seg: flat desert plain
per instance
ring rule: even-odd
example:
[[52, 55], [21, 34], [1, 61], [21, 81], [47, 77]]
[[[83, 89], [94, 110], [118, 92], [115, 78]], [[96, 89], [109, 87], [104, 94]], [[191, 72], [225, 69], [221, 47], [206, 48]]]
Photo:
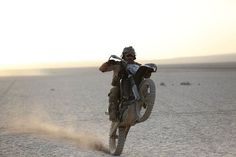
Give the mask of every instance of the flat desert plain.
[[[109, 91], [112, 73], [100, 73], [97, 68], [69, 68], [67, 69], [55, 69], [4, 71], [0, 72], [0, 157], [88, 157], [111, 156], [107, 153], [108, 143], [108, 135], [110, 122], [104, 113], [107, 109], [108, 99], [107, 95]], [[160, 66], [156, 73], [152, 73], [152, 78], [156, 84], [156, 101], [150, 118], [146, 121], [132, 127], [128, 135], [123, 152], [121, 156], [134, 157], [160, 157], [203, 157], [207, 156], [216, 157], [232, 157], [236, 156], [236, 67], [212, 66], [191, 66], [187, 65], [182, 67], [168, 66]]]

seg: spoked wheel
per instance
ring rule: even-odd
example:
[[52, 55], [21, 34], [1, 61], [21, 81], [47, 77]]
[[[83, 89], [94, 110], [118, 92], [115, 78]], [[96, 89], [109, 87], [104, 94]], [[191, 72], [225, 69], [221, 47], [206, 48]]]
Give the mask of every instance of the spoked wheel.
[[113, 134], [110, 134], [109, 141], [109, 148], [110, 152], [112, 155], [116, 155], [117, 156], [121, 154], [123, 150], [126, 138], [129, 131], [130, 127], [119, 127], [114, 131], [113, 127], [115, 127], [115, 123], [113, 121], [111, 125], [110, 131], [113, 131]]
[[144, 79], [140, 84], [139, 88], [141, 99], [137, 106], [137, 110], [139, 118], [140, 119], [136, 122], [142, 122], [148, 119], [151, 114], [154, 105], [156, 93], [155, 83], [150, 79]]

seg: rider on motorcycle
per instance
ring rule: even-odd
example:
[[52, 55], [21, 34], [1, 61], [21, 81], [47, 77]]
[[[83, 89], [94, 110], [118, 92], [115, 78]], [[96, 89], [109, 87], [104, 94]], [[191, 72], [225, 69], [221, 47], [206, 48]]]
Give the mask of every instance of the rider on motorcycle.
[[[122, 69], [122, 64], [120, 61], [110, 60], [101, 65], [99, 68], [100, 71], [103, 72], [113, 71], [113, 77], [111, 85], [113, 86], [110, 90], [109, 95], [108, 93], [109, 99], [109, 105], [108, 109], [109, 113], [109, 119], [112, 121], [117, 121], [118, 108], [120, 95], [120, 80], [123, 79], [124, 75], [124, 69]], [[127, 66], [129, 66], [129, 65], [138, 67], [142, 64], [140, 64], [134, 61], [136, 58], [136, 54], [134, 48], [131, 46], [124, 48], [121, 57], [127, 62]], [[135, 67], [134, 69], [136, 69]]]

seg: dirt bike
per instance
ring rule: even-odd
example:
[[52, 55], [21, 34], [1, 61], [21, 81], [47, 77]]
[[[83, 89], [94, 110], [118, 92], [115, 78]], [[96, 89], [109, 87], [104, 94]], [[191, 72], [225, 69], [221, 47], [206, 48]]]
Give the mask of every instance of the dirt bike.
[[118, 121], [111, 123], [110, 131], [109, 136], [109, 150], [112, 155], [119, 155], [122, 153], [128, 132], [129, 132], [131, 126], [134, 126], [135, 124], [143, 122], [148, 119], [151, 114], [154, 105], [156, 93], [155, 84], [150, 78], [152, 72], [156, 72], [157, 68], [156, 64], [146, 64], [139, 66], [135, 64], [129, 64], [121, 58], [115, 55], [111, 55], [109, 60], [120, 60], [121, 66], [125, 72], [125, 76], [121, 79], [120, 84], [120, 95], [118, 117]]

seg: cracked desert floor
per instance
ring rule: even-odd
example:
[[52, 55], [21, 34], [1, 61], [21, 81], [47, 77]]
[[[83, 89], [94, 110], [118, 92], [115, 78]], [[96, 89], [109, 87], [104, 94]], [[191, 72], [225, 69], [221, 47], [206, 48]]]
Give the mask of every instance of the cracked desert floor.
[[[111, 156], [107, 153], [108, 141], [108, 135], [110, 123], [107, 116], [103, 113], [106, 111], [112, 73], [100, 73], [97, 68], [72, 68], [70, 69], [55, 69], [14, 71], [4, 72], [0, 78], [0, 157], [88, 157]], [[159, 68], [157, 72], [152, 74], [152, 78], [156, 84], [156, 101], [150, 118], [146, 121], [132, 127], [128, 135], [123, 152], [121, 156], [130, 157], [206, 157], [232, 157], [236, 156], [236, 68], [191, 67], [179, 68], [167, 67], [169, 68]]]

